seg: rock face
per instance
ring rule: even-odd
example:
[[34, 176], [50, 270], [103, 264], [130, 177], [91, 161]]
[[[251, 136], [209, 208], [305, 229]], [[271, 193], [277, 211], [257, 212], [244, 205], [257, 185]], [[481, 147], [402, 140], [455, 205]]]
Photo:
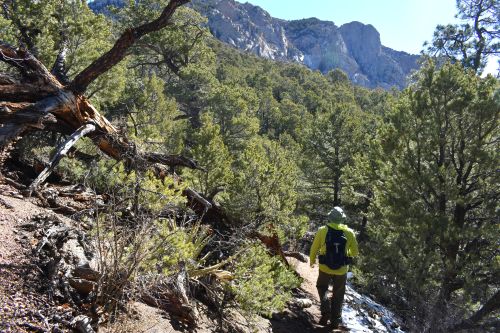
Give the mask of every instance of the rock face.
[[250, 52], [269, 59], [302, 61], [301, 57], [302, 53], [290, 42], [285, 31], [286, 21], [273, 18], [265, 11], [258, 6], [254, 6], [248, 3], [242, 4], [232, 0], [194, 0], [189, 5], [208, 18], [209, 29], [216, 38], [239, 49]]
[[[248, 3], [242, 3], [232, 0], [191, 0], [190, 6], [208, 18], [208, 26], [213, 35], [220, 40], [246, 52], [250, 52], [262, 57], [282, 61], [291, 61], [301, 63], [314, 70], [318, 70], [324, 73], [336, 68], [343, 69], [354, 83], [368, 87], [380, 87], [388, 89], [392, 87], [404, 88], [409, 73], [416, 68], [419, 56], [393, 50], [381, 44], [379, 32], [372, 26], [357, 22], [352, 22], [338, 27], [334, 23], [313, 18], [288, 21], [275, 18], [261, 8]], [[103, 12], [107, 5], [121, 6], [125, 0], [96, 0], [88, 4], [94, 11]]]
[[260, 56], [275, 60], [300, 62], [314, 70], [319, 70], [324, 73], [336, 68], [343, 70], [357, 84], [368, 87], [378, 87], [389, 88], [393, 86], [400, 88], [405, 87], [408, 74], [417, 67], [418, 56], [396, 51], [382, 45], [378, 31], [373, 26], [363, 24], [359, 22], [352, 22], [338, 27], [332, 22], [324, 21], [314, 18], [288, 21], [275, 18], [261, 8], [248, 3], [243, 4], [233, 0], [193, 0], [191, 6], [208, 18], [208, 25], [213, 35], [220, 40], [244, 51], [251, 52]]

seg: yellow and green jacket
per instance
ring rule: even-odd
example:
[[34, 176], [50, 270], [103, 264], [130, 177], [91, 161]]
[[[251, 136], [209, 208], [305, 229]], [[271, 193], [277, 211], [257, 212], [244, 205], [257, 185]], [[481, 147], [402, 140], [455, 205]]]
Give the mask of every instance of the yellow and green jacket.
[[[349, 257], [354, 257], [359, 254], [358, 249], [358, 244], [354, 233], [352, 229], [343, 224], [332, 222], [326, 225], [319, 228], [315, 236], [310, 252], [310, 264], [312, 265], [315, 263], [317, 255], [322, 255], [326, 254], [326, 243], [325, 241], [328, 229], [328, 226], [334, 229], [343, 231], [347, 239], [346, 248], [347, 253], [345, 254]], [[330, 269], [329, 267], [323, 264], [319, 264], [319, 270], [325, 273], [332, 275], [342, 275], [347, 273], [348, 269], [347, 265], [335, 270]]]

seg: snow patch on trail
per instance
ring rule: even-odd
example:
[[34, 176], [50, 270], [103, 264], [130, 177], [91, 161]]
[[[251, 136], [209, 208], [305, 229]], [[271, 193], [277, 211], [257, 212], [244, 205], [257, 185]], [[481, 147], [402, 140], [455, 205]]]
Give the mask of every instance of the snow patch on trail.
[[383, 306], [374, 301], [370, 298], [357, 292], [348, 284], [346, 287], [346, 292], [342, 315], [343, 325], [349, 328], [350, 332], [357, 333], [388, 332], [386, 333], [404, 333], [404, 331], [400, 329], [398, 322], [394, 314]]
[[[346, 286], [346, 291], [342, 314], [343, 325], [349, 329], [349, 332], [356, 333], [405, 333], [401, 328], [401, 319], [389, 310], [369, 297], [361, 294], [354, 290], [349, 281]], [[307, 294], [307, 297], [311, 299], [313, 304], [306, 310], [310, 315], [316, 328], [321, 314], [318, 293], [315, 285], [318, 275], [318, 264], [311, 268], [308, 262], [301, 262], [293, 258], [288, 258], [291, 265], [303, 279], [302, 288]], [[320, 332], [317, 330], [312, 330], [306, 332]], [[294, 333], [299, 331], [288, 331]]]

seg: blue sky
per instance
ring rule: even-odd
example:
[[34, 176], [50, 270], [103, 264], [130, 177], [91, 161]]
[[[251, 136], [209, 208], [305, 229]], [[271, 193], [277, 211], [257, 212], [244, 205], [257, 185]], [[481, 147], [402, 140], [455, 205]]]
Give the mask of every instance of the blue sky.
[[[456, 0], [306, 0], [236, 0], [243, 3], [247, 2], [260, 6], [274, 17], [289, 20], [314, 17], [334, 22], [337, 26], [354, 21], [359, 21], [365, 24], [372, 24], [380, 34], [382, 44], [395, 50], [416, 54], [420, 53], [424, 42], [432, 40], [433, 33], [437, 25], [460, 22], [454, 17], [457, 12], [456, 5]], [[498, 57], [490, 59], [483, 75], [489, 73], [496, 75], [500, 69]]]
[[241, 2], [248, 2], [261, 7], [267, 11], [274, 17], [288, 20], [315, 17], [324, 20], [333, 21], [337, 26], [353, 21], [359, 21], [366, 24], [371, 24], [380, 32], [382, 44], [393, 49], [416, 54], [420, 51], [425, 40], [430, 41], [437, 24], [447, 24], [455, 21], [456, 7], [456, 0], [306, 0], [237, 0]]

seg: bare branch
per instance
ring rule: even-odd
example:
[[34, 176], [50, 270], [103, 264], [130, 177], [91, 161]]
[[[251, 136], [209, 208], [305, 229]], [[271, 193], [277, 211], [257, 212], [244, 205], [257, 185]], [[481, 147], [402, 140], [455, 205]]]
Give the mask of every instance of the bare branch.
[[96, 128], [94, 124], [89, 123], [81, 127], [66, 140], [63, 144], [59, 146], [57, 151], [49, 163], [49, 164], [38, 176], [32, 183], [28, 189], [29, 195], [38, 188], [38, 187], [50, 174], [57, 165], [61, 159], [65, 156], [71, 147], [81, 138], [87, 134], [91, 132], [95, 131]]
[[16, 49], [8, 44], [3, 42], [0, 39], [0, 61], [6, 62], [10, 65], [20, 69], [22, 74], [27, 77], [29, 72], [38, 80], [45, 83], [52, 89], [60, 89], [63, 87], [59, 81], [53, 76], [41, 62], [25, 49]]
[[179, 155], [167, 155], [155, 153], [149, 153], [144, 156], [144, 158], [146, 161], [154, 163], [159, 163], [171, 166], [182, 166], [187, 167], [193, 169], [200, 169], [196, 161]]
[[56, 118], [47, 112], [41, 112], [36, 108], [36, 104], [26, 103], [16, 103], [0, 102], [0, 148], [4, 147], [17, 137], [27, 130], [29, 128], [44, 128], [45, 124], [56, 122]]
[[168, 25], [173, 14], [178, 7], [190, 1], [188, 0], [171, 0], [157, 19], [137, 27], [128, 29], [122, 34], [109, 51], [96, 60], [80, 73], [75, 78], [68, 88], [76, 93], [82, 94], [90, 84], [101, 75], [113, 67], [123, 59], [127, 54], [127, 50], [138, 40], [145, 35], [152, 32], [160, 30]]
[[66, 64], [67, 46], [67, 42], [64, 38], [61, 42], [60, 48], [58, 54], [54, 63], [52, 67], [51, 72], [63, 85], [66, 85], [70, 83], [69, 79], [67, 75]]

